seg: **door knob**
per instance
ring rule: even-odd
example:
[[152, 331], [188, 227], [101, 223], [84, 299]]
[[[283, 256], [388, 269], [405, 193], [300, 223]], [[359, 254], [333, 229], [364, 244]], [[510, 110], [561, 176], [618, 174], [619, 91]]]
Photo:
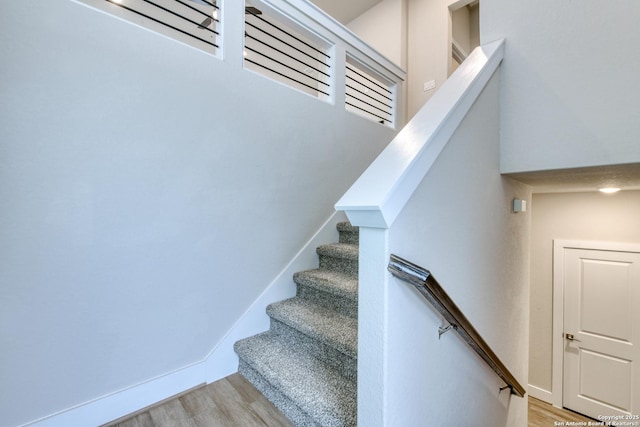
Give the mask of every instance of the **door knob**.
[[573, 334], [571, 334], [565, 333], [565, 338], [570, 341], [574, 341], [581, 342], [581, 340], [575, 339]]

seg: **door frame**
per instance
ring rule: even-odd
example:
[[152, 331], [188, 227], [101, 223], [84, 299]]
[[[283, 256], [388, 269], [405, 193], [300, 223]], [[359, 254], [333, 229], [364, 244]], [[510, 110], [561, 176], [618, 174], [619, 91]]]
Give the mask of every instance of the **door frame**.
[[563, 383], [564, 361], [564, 296], [565, 290], [564, 279], [564, 257], [566, 249], [574, 249], [625, 252], [640, 253], [640, 244], [634, 243], [582, 240], [553, 239], [553, 292], [552, 299], [553, 303], [552, 340], [552, 404], [559, 408], [563, 408]]

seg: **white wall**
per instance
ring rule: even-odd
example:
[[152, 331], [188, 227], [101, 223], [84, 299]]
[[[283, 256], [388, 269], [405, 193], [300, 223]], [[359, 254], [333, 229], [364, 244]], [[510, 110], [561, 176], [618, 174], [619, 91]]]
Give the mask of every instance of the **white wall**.
[[458, 44], [468, 55], [472, 49], [470, 28], [471, 30], [470, 19], [470, 12], [468, 7], [462, 7], [458, 9], [451, 11], [452, 35], [452, 40], [458, 43]]
[[552, 316], [553, 312], [552, 251], [554, 239], [579, 240], [592, 240], [640, 243], [640, 223], [637, 216], [640, 211], [640, 191], [623, 191], [618, 193], [609, 195], [594, 192], [533, 194], [531, 210], [532, 219], [531, 228], [531, 299], [530, 360], [529, 383], [534, 386], [547, 392], [552, 392]]
[[[407, 49], [407, 0], [384, 0], [373, 7], [349, 23], [347, 27], [367, 43], [404, 70], [408, 70]], [[398, 122], [400, 129], [410, 117], [406, 115], [407, 107], [407, 85], [402, 85], [400, 96], [403, 102], [399, 109], [402, 113]]]
[[[530, 200], [530, 187], [499, 175], [499, 75], [497, 71], [389, 231], [389, 251], [429, 269], [519, 381], [526, 386], [528, 365], [528, 254], [529, 215], [511, 213], [511, 202], [514, 197]], [[504, 384], [456, 334], [450, 333], [438, 340], [438, 327], [444, 324], [442, 319], [424, 298], [406, 283], [392, 279], [387, 290], [389, 362], [385, 376], [387, 383], [386, 399], [387, 425], [422, 426], [427, 419], [431, 425], [463, 424], [472, 425], [479, 421], [488, 426], [527, 426], [527, 400], [497, 391]]]
[[483, 43], [502, 38], [507, 39], [501, 94], [502, 171], [512, 172], [640, 162], [640, 123], [637, 104], [640, 97], [640, 86], [636, 84], [640, 57], [632, 53], [638, 50], [640, 39], [637, 23], [640, 19], [640, 3], [634, 0], [607, 2], [588, 0], [579, 3], [548, 0], [533, 2], [516, 2], [508, 0], [481, 0], [481, 39]]
[[474, 48], [480, 45], [479, 34], [479, 3], [472, 7], [466, 5], [454, 9], [455, 5], [450, 5], [451, 21], [451, 35], [452, 53], [449, 58], [449, 76], [457, 69], [460, 64], [455, 57], [454, 48], [462, 51], [462, 56], [466, 58]]
[[[451, 53], [450, 42], [450, 12], [448, 6], [454, 1], [448, 0], [408, 0], [408, 78], [407, 83], [408, 117], [412, 117], [431, 97], [446, 80], [448, 76], [449, 60]], [[423, 90], [424, 83], [435, 79], [436, 89], [428, 91]]]
[[454, 10], [451, 10], [451, 23], [452, 41], [455, 41], [468, 55], [475, 47], [479, 46], [479, 5], [477, 4], [473, 7], [464, 6]]
[[0, 6], [0, 179], [0, 379], [0, 425], [15, 426], [112, 393], [201, 361], [333, 211], [333, 204], [394, 135], [391, 130], [238, 68], [239, 60], [226, 62], [67, 0], [3, 2]]
[[[349, 28], [396, 63], [407, 69], [408, 75], [406, 87], [407, 93], [407, 120], [411, 118], [430, 98], [447, 79], [450, 54], [450, 14], [448, 6], [453, 0], [385, 0], [348, 24]], [[425, 92], [422, 85], [429, 80], [436, 80], [436, 89]]]
[[358, 17], [347, 24], [348, 28], [389, 59], [404, 69], [407, 69], [407, 36], [406, 32], [407, 22], [407, 7], [406, 0], [384, 0], [379, 3]]

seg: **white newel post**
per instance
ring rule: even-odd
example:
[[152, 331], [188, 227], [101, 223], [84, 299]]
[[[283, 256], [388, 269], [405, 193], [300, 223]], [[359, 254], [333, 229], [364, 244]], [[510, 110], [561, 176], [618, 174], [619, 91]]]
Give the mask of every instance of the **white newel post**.
[[358, 376], [358, 426], [384, 427], [387, 410], [386, 385], [388, 366], [388, 350], [387, 346], [388, 336], [388, 284], [390, 275], [385, 272], [389, 257], [388, 248], [388, 229], [361, 227], [360, 232], [358, 324], [367, 326], [358, 328], [358, 372], [367, 374]]

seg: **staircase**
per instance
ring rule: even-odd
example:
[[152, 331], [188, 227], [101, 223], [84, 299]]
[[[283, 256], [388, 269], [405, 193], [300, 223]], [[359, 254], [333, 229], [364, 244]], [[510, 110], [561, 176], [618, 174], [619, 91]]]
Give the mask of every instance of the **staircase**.
[[234, 347], [240, 359], [239, 372], [270, 400], [297, 426], [345, 427], [357, 425], [357, 299], [358, 277], [358, 228], [343, 222], [338, 224], [339, 243], [318, 246], [319, 268], [294, 274], [294, 280], [297, 286], [297, 295], [293, 298], [272, 304], [266, 308], [271, 324], [268, 331], [237, 342]]

